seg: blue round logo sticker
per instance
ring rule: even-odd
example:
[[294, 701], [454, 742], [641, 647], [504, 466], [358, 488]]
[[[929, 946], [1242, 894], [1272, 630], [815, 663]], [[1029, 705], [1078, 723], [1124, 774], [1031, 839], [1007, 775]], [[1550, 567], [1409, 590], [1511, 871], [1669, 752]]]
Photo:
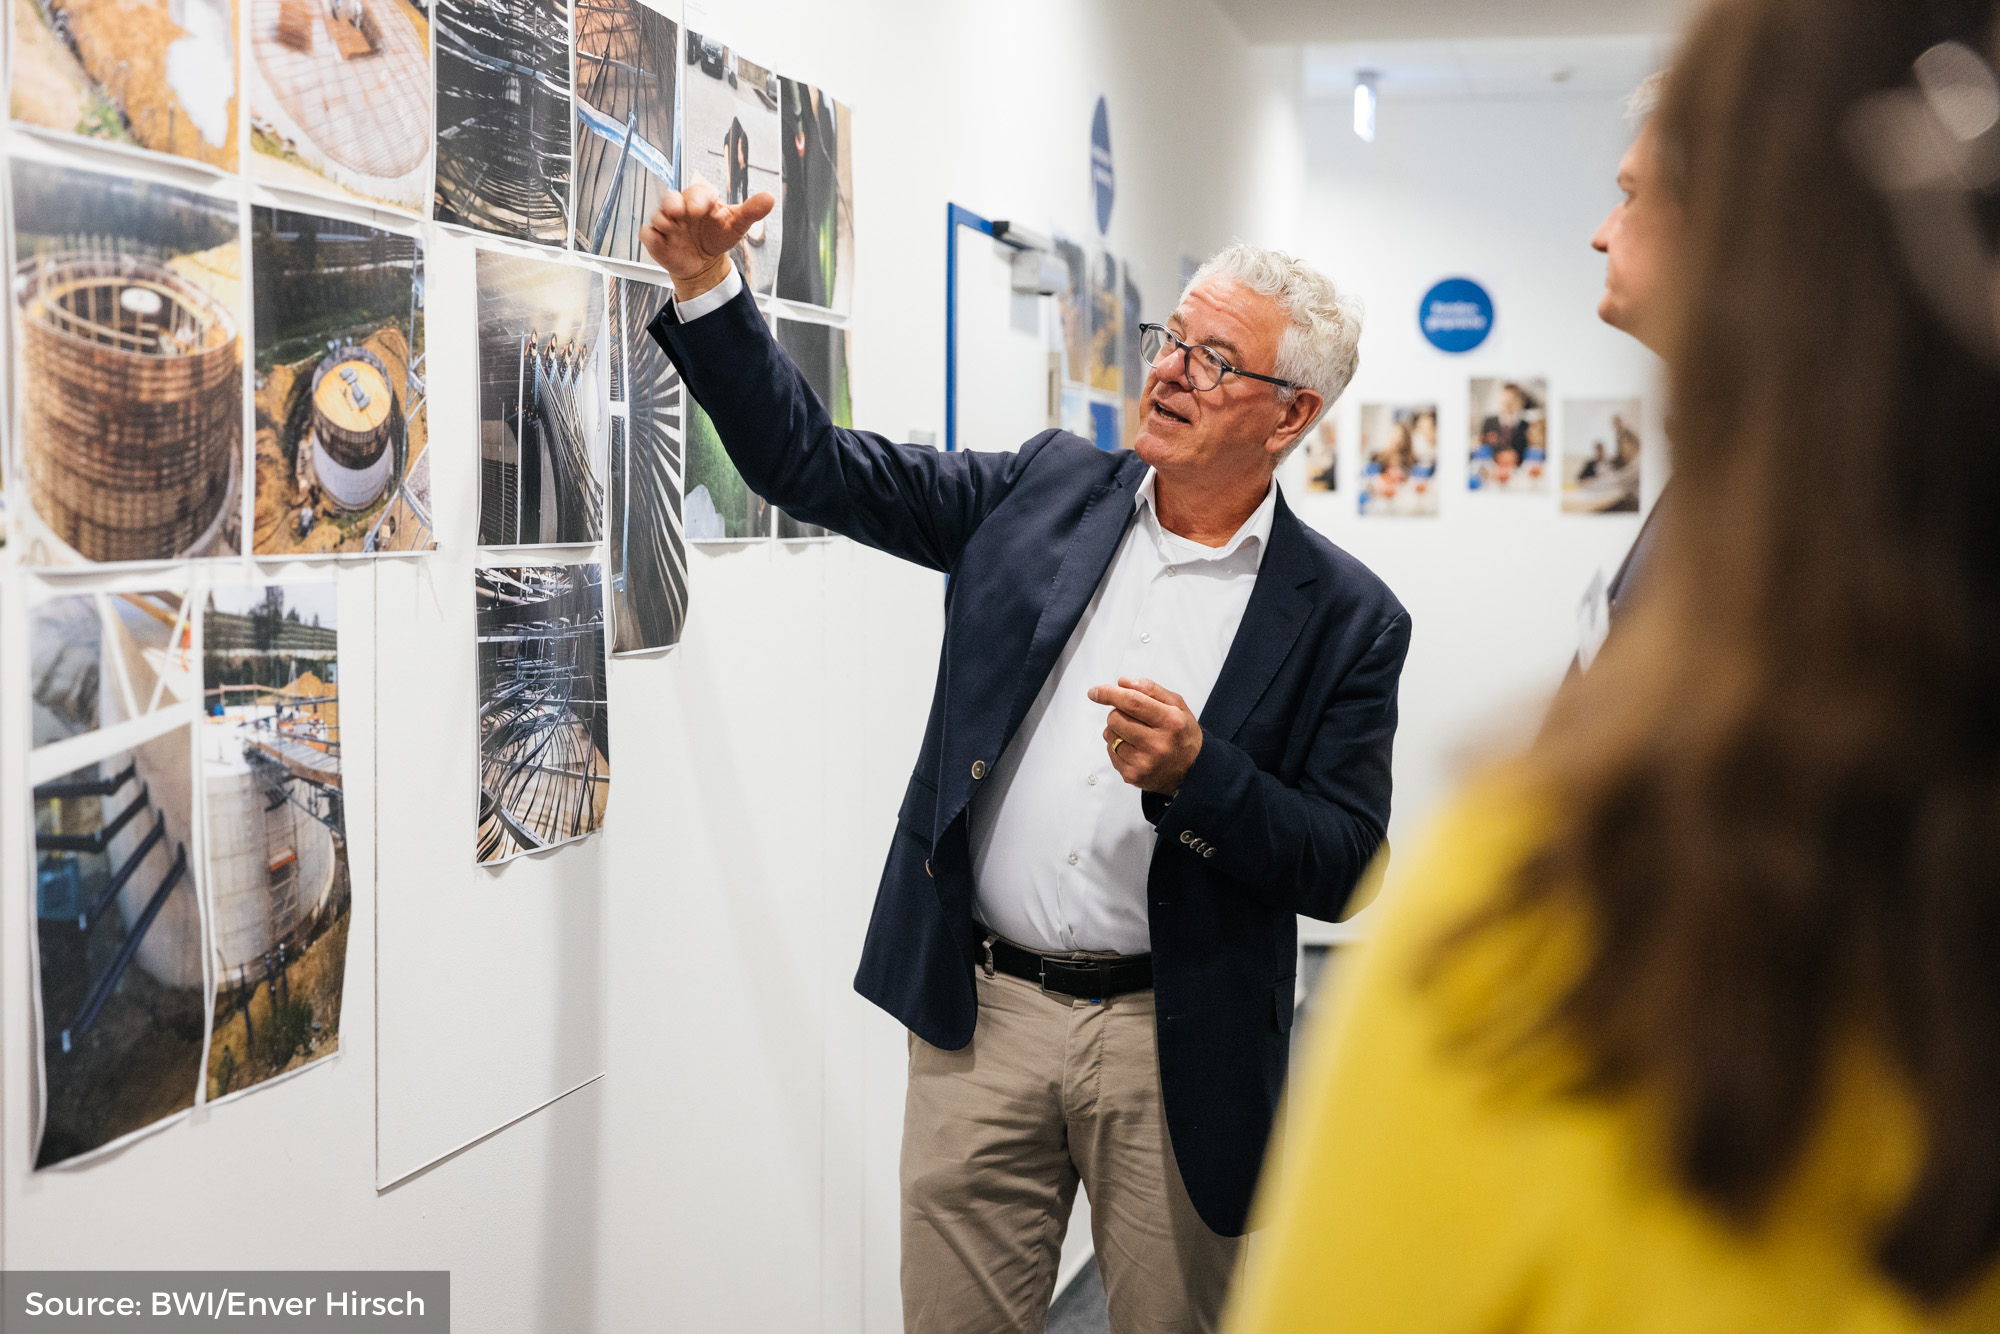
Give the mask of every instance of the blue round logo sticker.
[[1108, 109], [1106, 99], [1101, 96], [1096, 103], [1091, 132], [1091, 175], [1095, 201], [1097, 225], [1101, 234], [1107, 234], [1113, 205], [1115, 184], [1108, 124]]
[[1490, 333], [1494, 316], [1493, 302], [1487, 292], [1477, 283], [1465, 278], [1451, 278], [1438, 283], [1424, 297], [1420, 306], [1420, 326], [1426, 339], [1441, 351], [1454, 354], [1469, 352], [1482, 344]]

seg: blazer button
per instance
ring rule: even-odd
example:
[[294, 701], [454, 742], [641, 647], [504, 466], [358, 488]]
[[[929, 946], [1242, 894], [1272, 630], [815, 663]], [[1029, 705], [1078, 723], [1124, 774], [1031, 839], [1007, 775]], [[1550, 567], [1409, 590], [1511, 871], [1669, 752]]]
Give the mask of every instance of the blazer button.
[[981, 760], [976, 760], [971, 767], [971, 776], [976, 780], [983, 779], [987, 771], [987, 766], [985, 761]]
[[924, 865], [927, 875], [934, 879], [934, 874], [931, 867], [931, 863], [929, 859], [926, 859]]
[[1213, 857], [1215, 849], [1211, 846], [1203, 848], [1201, 855], [1204, 859], [1209, 859]]
[[1191, 831], [1183, 829], [1179, 837], [1179, 841], [1184, 845], [1190, 845], [1194, 842], [1194, 837]]

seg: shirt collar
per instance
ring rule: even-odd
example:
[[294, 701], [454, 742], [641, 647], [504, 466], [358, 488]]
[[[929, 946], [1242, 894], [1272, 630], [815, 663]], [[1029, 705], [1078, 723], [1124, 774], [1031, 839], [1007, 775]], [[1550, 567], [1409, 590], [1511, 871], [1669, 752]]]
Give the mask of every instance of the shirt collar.
[[1156, 506], [1156, 470], [1149, 466], [1135, 497], [1135, 508], [1160, 549], [1162, 557], [1176, 563], [1192, 560], [1225, 560], [1243, 551], [1254, 567], [1260, 567], [1273, 528], [1278, 487], [1274, 476], [1261, 503], [1222, 547], [1209, 548], [1170, 533], [1159, 523]]

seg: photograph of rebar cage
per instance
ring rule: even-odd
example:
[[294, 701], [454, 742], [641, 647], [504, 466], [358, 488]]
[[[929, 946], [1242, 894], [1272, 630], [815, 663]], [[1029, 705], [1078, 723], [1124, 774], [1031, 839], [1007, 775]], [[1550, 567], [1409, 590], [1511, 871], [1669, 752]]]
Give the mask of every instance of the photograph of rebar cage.
[[666, 288], [631, 280], [611, 279], [608, 284], [613, 355], [612, 394], [614, 399], [610, 524], [610, 591], [614, 654], [644, 652], [671, 646], [679, 641], [688, 605], [687, 560], [682, 526], [683, 388], [679, 373], [646, 329], [669, 295]]
[[206, 1013], [202, 955], [203, 926], [193, 865], [191, 744], [195, 671], [186, 601], [171, 590], [55, 597], [34, 609], [29, 630], [35, 755], [31, 762], [36, 877], [34, 938], [43, 1101], [34, 1162], [39, 1169], [91, 1154], [185, 1112], [195, 1102]]
[[486, 546], [591, 544], [602, 536], [605, 464], [610, 432], [606, 356], [605, 279], [581, 266], [482, 251], [478, 256], [481, 463], [479, 543]]
[[438, 124], [434, 219], [517, 239], [562, 246], [568, 233], [572, 137], [568, 0], [439, 0], [436, 15], [436, 115]]
[[644, 254], [638, 235], [664, 189], [677, 188], [679, 141], [676, 124], [679, 25], [639, 0], [577, 0], [574, 8], [576, 35], [574, 247], [581, 251], [639, 262]]
[[584, 838], [603, 826], [610, 786], [602, 568], [589, 564], [481, 569], [475, 572], [479, 717], [479, 790], [475, 860], [489, 865]]
[[200, 730], [215, 993], [207, 1065], [207, 1095], [211, 1100], [237, 1093], [330, 1056], [339, 1048], [351, 890], [348, 866], [340, 720], [337, 587], [330, 582], [218, 587], [209, 594], [202, 625], [204, 722]]

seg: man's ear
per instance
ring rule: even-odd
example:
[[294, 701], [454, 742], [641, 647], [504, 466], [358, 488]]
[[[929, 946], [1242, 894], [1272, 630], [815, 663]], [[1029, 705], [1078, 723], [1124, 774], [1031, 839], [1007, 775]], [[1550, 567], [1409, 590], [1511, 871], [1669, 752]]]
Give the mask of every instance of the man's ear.
[[1316, 391], [1301, 388], [1295, 391], [1290, 400], [1285, 406], [1267, 449], [1274, 453], [1280, 453], [1292, 447], [1320, 414], [1324, 398]]

